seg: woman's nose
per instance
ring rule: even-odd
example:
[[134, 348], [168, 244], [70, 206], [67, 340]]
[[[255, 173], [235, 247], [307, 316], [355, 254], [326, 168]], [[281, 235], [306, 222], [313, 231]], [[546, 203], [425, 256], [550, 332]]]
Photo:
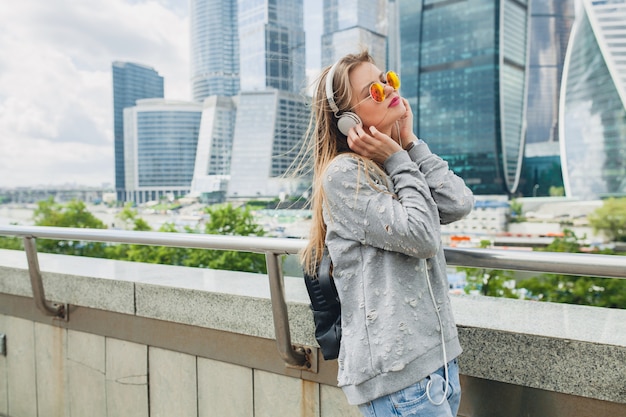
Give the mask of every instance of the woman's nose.
[[394, 88], [390, 85], [388, 83], [384, 83], [386, 84], [383, 84], [385, 95], [386, 96], [390, 93], [396, 90]]

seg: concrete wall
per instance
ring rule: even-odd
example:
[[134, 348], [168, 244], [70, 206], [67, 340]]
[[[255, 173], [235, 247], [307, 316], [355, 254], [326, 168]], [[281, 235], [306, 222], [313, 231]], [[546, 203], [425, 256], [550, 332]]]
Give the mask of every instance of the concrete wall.
[[53, 326], [0, 314], [0, 330], [7, 332], [7, 356], [0, 356], [0, 415], [23, 417], [85, 416], [100, 417], [218, 416], [223, 417], [264, 416], [358, 416], [358, 410], [346, 404], [342, 393], [338, 388], [297, 378], [150, 346]]
[[[347, 405], [342, 392], [336, 386], [336, 362], [325, 362], [317, 352], [306, 291], [301, 279], [286, 277], [285, 284], [293, 342], [313, 347], [313, 372], [287, 367], [276, 349], [267, 277], [252, 274], [132, 263], [95, 259], [39, 254], [47, 299], [70, 304], [69, 320], [52, 319], [39, 312], [33, 303], [24, 252], [0, 250], [0, 333], [6, 336], [6, 354], [0, 354], [0, 416], [22, 417], [87, 416], [273, 416], [359, 416], [357, 408]], [[460, 416], [626, 416], [626, 311], [620, 310], [464, 296], [451, 298], [464, 350], [460, 361], [464, 394]]]

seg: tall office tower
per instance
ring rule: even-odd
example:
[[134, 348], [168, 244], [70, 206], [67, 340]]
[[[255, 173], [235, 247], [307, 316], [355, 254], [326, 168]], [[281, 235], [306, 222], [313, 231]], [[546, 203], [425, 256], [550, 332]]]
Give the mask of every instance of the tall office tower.
[[306, 190], [303, 179], [292, 178], [284, 175], [296, 159], [308, 122], [309, 111], [301, 96], [288, 92], [270, 89], [265, 91], [241, 93], [236, 125], [231, 166], [231, 175], [228, 191], [228, 198], [259, 198], [298, 194]]
[[550, 141], [558, 141], [558, 105], [561, 80], [567, 45], [574, 18], [574, 0], [544, 0], [530, 2], [531, 8], [528, 83], [527, 133], [526, 142], [531, 143]]
[[321, 62], [322, 66], [327, 66], [332, 64], [341, 57], [349, 53], [357, 53], [366, 47], [374, 58], [377, 65], [382, 69], [387, 68], [387, 0], [324, 0], [323, 10], [324, 20], [324, 28], [322, 36], [322, 53]]
[[227, 96], [233, 96], [239, 93], [239, 44], [237, 20], [237, 2], [230, 0], [191, 0], [190, 5], [191, 77], [193, 97], [194, 101], [202, 102], [205, 98], [212, 95]]
[[126, 200], [139, 204], [171, 197], [180, 197], [189, 193], [193, 174], [202, 108], [200, 103], [159, 99], [144, 99], [137, 101], [136, 106], [124, 109], [124, 127]]
[[527, 126], [525, 151], [518, 193], [527, 196], [550, 196], [550, 188], [563, 188], [563, 183], [560, 165], [560, 153], [558, 143], [558, 108], [562, 74], [567, 45], [574, 18], [574, 0], [546, 0], [531, 2], [530, 38], [529, 53]]
[[164, 85], [163, 78], [152, 68], [143, 65], [132, 63], [115, 61], [112, 65], [114, 120], [114, 142], [115, 164], [115, 188], [118, 201], [124, 201], [125, 194], [124, 141], [124, 117], [123, 112], [124, 108], [134, 106], [137, 99], [150, 98], [164, 98]]
[[578, 9], [566, 57], [561, 92], [560, 117], [560, 145], [566, 195], [579, 198], [592, 199], [610, 196], [626, 196], [626, 0], [589, 1], [584, 0]]
[[476, 194], [513, 194], [518, 189], [524, 145], [525, 130], [527, 55], [527, 37], [529, 22], [528, 2], [524, 0], [451, 0], [443, 1], [419, 0], [398, 0], [401, 44], [401, 94], [408, 99], [412, 107], [416, 133], [428, 143], [432, 150], [447, 160], [451, 169], [461, 176]]
[[194, 173], [191, 188], [191, 194], [200, 197], [203, 202], [218, 202], [224, 199], [231, 170], [231, 160], [233, 136], [237, 111], [237, 99], [233, 97], [211, 96], [204, 100], [198, 143]]
[[227, 193], [228, 198], [243, 198], [274, 197], [284, 194], [293, 194], [299, 191], [301, 180], [284, 176], [293, 162], [305, 133], [310, 113], [307, 104], [308, 100], [305, 96], [305, 56], [303, 22], [303, 0], [239, 0], [239, 28], [241, 51], [241, 86], [233, 142], [230, 180]]
[[240, 51], [241, 91], [261, 91], [271, 88], [298, 93], [306, 89], [305, 66], [305, 38], [303, 22], [303, 0], [238, 0], [238, 16]]

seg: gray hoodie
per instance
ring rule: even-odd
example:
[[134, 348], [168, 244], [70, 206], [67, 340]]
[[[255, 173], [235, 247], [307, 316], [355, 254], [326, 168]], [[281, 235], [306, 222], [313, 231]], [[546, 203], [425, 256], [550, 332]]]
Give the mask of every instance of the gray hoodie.
[[446, 266], [440, 235], [440, 224], [446, 224], [465, 217], [473, 207], [473, 195], [460, 178], [450, 171], [446, 162], [432, 153], [423, 141], [419, 141], [409, 152], [399, 151], [384, 162], [385, 176], [366, 175], [364, 166], [351, 154], [342, 154], [332, 161], [324, 174], [323, 189], [325, 194], [324, 219], [327, 226], [326, 244], [333, 262], [335, 281], [342, 305], [342, 339], [338, 362], [338, 384], [343, 390], [350, 404], [362, 404], [412, 385], [444, 365], [441, 329], [431, 295], [431, 288], [443, 324], [446, 358], [449, 362], [461, 353], [455, 322], [450, 307]]

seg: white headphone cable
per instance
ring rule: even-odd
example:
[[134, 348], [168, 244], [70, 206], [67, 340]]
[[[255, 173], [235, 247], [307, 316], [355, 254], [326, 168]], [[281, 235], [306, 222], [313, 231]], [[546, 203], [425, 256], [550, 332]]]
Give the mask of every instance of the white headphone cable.
[[428, 268], [426, 266], [426, 272], [427, 280], [429, 291], [438, 320], [441, 334], [442, 348], [444, 364], [445, 386], [443, 397], [440, 402], [435, 402], [432, 398], [430, 394], [430, 388], [433, 380], [429, 380], [426, 387], [426, 394], [428, 399], [431, 404], [438, 406], [443, 404], [447, 399], [449, 384], [448, 364], [445, 343], [444, 330], [443, 325], [437, 304], [434, 295], [430, 281], [430, 276], [428, 272]]

